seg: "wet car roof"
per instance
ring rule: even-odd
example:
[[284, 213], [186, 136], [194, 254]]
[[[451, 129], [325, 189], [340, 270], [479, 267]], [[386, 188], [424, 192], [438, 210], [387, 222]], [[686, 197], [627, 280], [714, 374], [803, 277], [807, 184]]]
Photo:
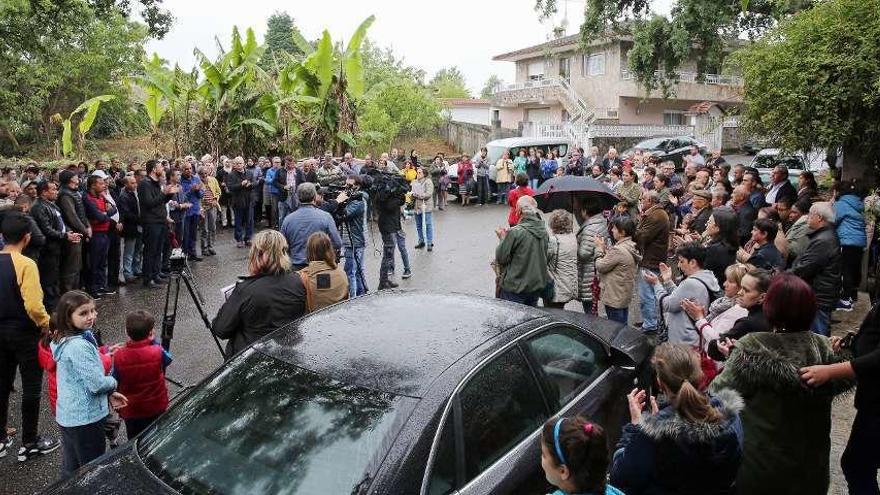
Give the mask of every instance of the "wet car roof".
[[529, 307], [477, 296], [458, 294], [438, 294], [419, 291], [383, 291], [333, 306], [297, 321], [271, 335], [269, 339], [255, 345], [258, 350], [277, 358], [342, 382], [401, 395], [420, 397], [434, 379], [456, 361], [486, 341], [510, 328], [531, 320], [548, 318], [547, 314]]

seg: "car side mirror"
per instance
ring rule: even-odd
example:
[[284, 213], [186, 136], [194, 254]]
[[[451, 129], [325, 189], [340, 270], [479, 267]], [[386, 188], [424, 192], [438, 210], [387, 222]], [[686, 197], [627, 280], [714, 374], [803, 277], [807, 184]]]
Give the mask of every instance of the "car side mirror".
[[636, 371], [637, 363], [626, 353], [614, 347], [610, 347], [610, 360], [612, 365], [630, 371]]

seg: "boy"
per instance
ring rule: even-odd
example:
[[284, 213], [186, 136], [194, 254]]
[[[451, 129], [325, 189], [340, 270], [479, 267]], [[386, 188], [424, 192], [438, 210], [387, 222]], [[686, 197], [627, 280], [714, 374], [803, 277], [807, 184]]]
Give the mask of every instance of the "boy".
[[113, 375], [118, 381], [117, 391], [128, 397], [128, 405], [118, 411], [125, 423], [128, 439], [132, 439], [147, 427], [167, 409], [169, 400], [164, 371], [172, 360], [171, 356], [154, 338], [154, 329], [155, 319], [148, 311], [136, 310], [126, 316], [126, 332], [130, 340], [113, 353]]

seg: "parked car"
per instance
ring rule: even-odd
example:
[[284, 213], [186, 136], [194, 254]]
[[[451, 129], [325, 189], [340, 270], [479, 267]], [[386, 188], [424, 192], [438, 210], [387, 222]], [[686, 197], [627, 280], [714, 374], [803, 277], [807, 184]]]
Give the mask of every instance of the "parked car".
[[477, 494], [546, 493], [549, 489], [541, 467], [539, 438], [544, 421], [557, 415], [583, 414], [608, 428], [610, 446], [629, 416], [625, 397], [635, 384], [650, 385], [647, 361], [651, 348], [640, 332], [616, 322], [558, 310], [551, 312], [489, 298], [410, 291], [381, 291], [323, 309], [278, 330], [237, 355], [189, 391], [140, 436], [80, 469], [73, 478], [54, 484], [45, 493], [84, 494], [320, 494]]
[[700, 153], [704, 157], [708, 154], [708, 150], [705, 144], [700, 143], [690, 136], [680, 136], [678, 137], [658, 137], [645, 140], [640, 142], [631, 148], [622, 153], [622, 157], [626, 159], [630, 157], [634, 154], [636, 149], [642, 150], [646, 154], [650, 155], [652, 163], [660, 163], [666, 161], [670, 161], [674, 162], [678, 171], [683, 170], [683, 156], [691, 154], [691, 147], [695, 145], [699, 147]]
[[798, 186], [798, 179], [801, 173], [805, 170], [811, 170], [804, 157], [797, 154], [783, 154], [778, 148], [767, 148], [759, 151], [748, 165], [757, 169], [763, 182], [767, 185], [771, 179], [772, 170], [778, 165], [784, 165], [788, 169], [790, 182], [796, 187]]
[[[563, 156], [567, 155], [571, 146], [570, 142], [563, 138], [526, 138], [518, 137], [494, 140], [486, 144], [487, 152], [487, 159], [490, 164], [490, 183], [491, 197], [496, 197], [495, 172], [494, 166], [505, 150], [509, 151], [511, 159], [516, 157], [520, 149], [528, 149], [533, 147], [542, 150], [545, 156], [551, 150], [555, 149]], [[449, 193], [459, 197], [457, 179], [457, 166], [450, 165], [449, 175], [451, 182]], [[479, 154], [479, 150], [472, 156], [473, 161]]]

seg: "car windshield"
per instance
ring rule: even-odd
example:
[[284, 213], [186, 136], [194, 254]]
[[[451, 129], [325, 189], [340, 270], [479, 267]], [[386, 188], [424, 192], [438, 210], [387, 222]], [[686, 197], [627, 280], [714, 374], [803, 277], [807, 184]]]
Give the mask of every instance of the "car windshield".
[[184, 494], [280, 494], [353, 493], [368, 486], [377, 463], [384, 459], [396, 419], [405, 402], [413, 399], [344, 384], [297, 367], [255, 351], [251, 351], [238, 357], [199, 389], [177, 404], [148, 430], [138, 443], [138, 451], [146, 466], [168, 485]]
[[633, 147], [644, 150], [648, 150], [665, 149], [666, 143], [668, 142], [668, 138], [656, 138], [643, 141]]

